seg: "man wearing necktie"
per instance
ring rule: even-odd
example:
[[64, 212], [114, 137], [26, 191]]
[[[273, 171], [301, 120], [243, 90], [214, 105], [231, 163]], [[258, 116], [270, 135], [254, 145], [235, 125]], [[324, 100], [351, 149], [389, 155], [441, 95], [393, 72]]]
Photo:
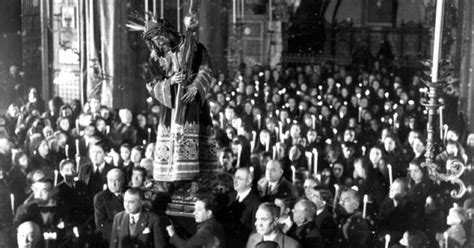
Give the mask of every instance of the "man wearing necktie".
[[113, 221], [116, 214], [124, 210], [122, 195], [124, 185], [125, 177], [123, 172], [119, 168], [114, 168], [107, 173], [107, 188], [94, 196], [94, 215], [97, 234], [101, 234], [101, 238], [99, 238], [99, 243], [101, 243], [96, 246], [103, 247], [108, 247], [112, 226]]
[[92, 144], [89, 149], [89, 155], [91, 162], [80, 166], [78, 174], [79, 174], [79, 180], [85, 182], [88, 187], [88, 191], [93, 194], [95, 194], [103, 190], [103, 185], [107, 183], [107, 179], [106, 177], [107, 173], [110, 169], [115, 168], [111, 165], [106, 163], [105, 158], [105, 150], [101, 143]]
[[124, 201], [123, 205], [125, 210], [115, 215], [112, 228], [110, 244], [109, 248], [142, 247], [168, 247], [168, 236], [165, 227], [170, 223], [163, 223], [156, 214], [143, 210], [142, 206], [143, 206], [144, 195], [142, 190], [138, 188], [129, 188], [124, 195]]

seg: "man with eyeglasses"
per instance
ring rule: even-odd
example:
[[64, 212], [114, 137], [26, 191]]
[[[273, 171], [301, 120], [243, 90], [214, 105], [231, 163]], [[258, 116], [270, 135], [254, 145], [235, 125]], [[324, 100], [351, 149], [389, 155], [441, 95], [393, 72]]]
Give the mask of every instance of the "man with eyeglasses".
[[229, 201], [230, 203], [228, 207], [229, 211], [229, 221], [226, 232], [228, 235], [228, 247], [244, 247], [247, 240], [250, 234], [254, 229], [255, 218], [255, 214], [261, 202], [256, 192], [252, 190], [253, 175], [248, 167], [241, 167], [234, 173], [233, 187], [235, 191], [229, 194]]

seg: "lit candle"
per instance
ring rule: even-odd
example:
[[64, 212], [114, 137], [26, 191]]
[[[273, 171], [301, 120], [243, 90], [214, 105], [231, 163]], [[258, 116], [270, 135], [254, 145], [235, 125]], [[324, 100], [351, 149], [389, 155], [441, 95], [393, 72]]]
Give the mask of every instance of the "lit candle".
[[391, 238], [389, 234], [386, 234], [385, 237], [385, 248], [388, 248], [389, 247], [390, 239]]
[[275, 131], [276, 137], [277, 143], [279, 139], [280, 141], [280, 134], [279, 127], [275, 127], [274, 129]]
[[313, 156], [312, 152], [305, 152], [306, 157], [307, 159], [307, 163], [309, 175], [311, 175], [312, 171], [312, 156]]
[[67, 144], [65, 144], [65, 154], [66, 158], [70, 159], [69, 158], [69, 145]]
[[366, 217], [366, 213], [368, 200], [368, 196], [366, 193], [363, 197], [363, 211], [362, 216], [365, 220]]
[[312, 123], [312, 129], [316, 129], [316, 116], [315, 115], [311, 115]]
[[80, 125], [79, 124], [79, 120], [77, 119], [75, 120], [76, 132], [79, 133]]
[[79, 156], [80, 155], [79, 144], [79, 139], [76, 139], [75, 142], [76, 152], [76, 156]]
[[14, 194], [10, 194], [11, 206], [11, 208], [13, 216], [15, 215], [15, 198]]
[[219, 112], [219, 117], [221, 129], [224, 129], [224, 114], [221, 112]]
[[364, 146], [361, 147], [362, 151], [362, 155], [365, 156], [366, 152], [366, 147]]
[[389, 182], [391, 187], [393, 180], [393, 173], [391, 164], [387, 164], [388, 173], [389, 177]]
[[107, 125], [106, 128], [106, 134], [108, 135], [110, 132], [110, 125]]
[[249, 169], [251, 174], [255, 173], [254, 172], [254, 167], [252, 166], [251, 165]]
[[268, 152], [269, 152], [270, 142], [270, 135], [268, 135], [268, 137], [265, 142], [265, 151]]
[[296, 182], [296, 169], [294, 165], [291, 166], [292, 174], [292, 182], [294, 186]]
[[181, 31], [181, 27], [180, 22], [181, 20], [180, 13], [181, 15], [180, 10], [180, 0], [177, 0], [177, 31], [179, 32]]
[[107, 184], [103, 184], [103, 190], [106, 190], [107, 188]]
[[432, 82], [436, 83], [438, 80], [438, 71], [440, 55], [441, 51], [442, 33], [443, 20], [444, 14], [443, 15], [444, 9], [444, 0], [437, 0], [436, 10], [435, 29], [433, 45], [432, 72], [431, 71], [432, 78]]
[[238, 145], [237, 146], [237, 163], [236, 167], [239, 168], [240, 168], [241, 157], [242, 149], [242, 145], [240, 144]]
[[269, 0], [269, 9], [268, 7], [269, 15], [269, 22], [272, 22], [273, 18], [272, 11], [272, 0]]
[[442, 128], [444, 124], [443, 116], [443, 112], [444, 106], [440, 106], [439, 111], [439, 120], [440, 138], [444, 137], [443, 136], [443, 128]]
[[444, 124], [443, 127], [444, 136], [442, 136], [444, 141], [445, 140], [447, 139], [447, 133], [449, 129], [448, 125], [446, 124]]
[[232, 15], [232, 21], [234, 25], [236, 22], [236, 0], [233, 0]]
[[151, 128], [147, 128], [147, 142], [150, 143], [151, 141]]
[[147, 21], [149, 20], [148, 13], [149, 7], [148, 0], [144, 0], [144, 6], [145, 20]]
[[163, 19], [164, 17], [164, 0], [161, 0], [160, 3], [160, 18]]
[[284, 141], [283, 128], [283, 123], [280, 121], [278, 121], [279, 129], [279, 134], [280, 142], [283, 142]]
[[281, 145], [278, 141], [275, 145], [276, 146], [277, 154], [277, 159], [280, 159], [280, 153]]
[[156, 0], [153, 0], [153, 14], [154, 18], [156, 18], [157, 12], [157, 5]]
[[275, 145], [273, 146], [272, 147], [273, 156], [272, 157], [274, 160], [277, 159], [277, 149]]
[[254, 150], [256, 142], [256, 138], [257, 134], [256, 136], [256, 131], [252, 131], [252, 135], [251, 148], [252, 152]]
[[449, 248], [448, 247], [449, 241], [448, 243], [449, 239], [449, 234], [446, 232], [443, 233], [444, 240], [445, 248]]
[[398, 113], [394, 113], [393, 116], [393, 130], [396, 131], [397, 127], [396, 122], [397, 124]]
[[317, 174], [318, 172], [318, 150], [315, 148], [314, 147], [312, 151], [313, 155], [313, 157], [312, 155], [314, 161], [313, 163], [314, 173]]
[[80, 166], [80, 156], [76, 156], [75, 160], [76, 158], [76, 172], [79, 172]]
[[54, 186], [56, 186], [58, 181], [58, 170], [54, 170]]
[[259, 114], [255, 117], [257, 117], [257, 127], [259, 131], [261, 128], [261, 115]]
[[335, 192], [334, 196], [333, 209], [333, 213], [335, 213], [338, 199], [338, 195], [339, 191], [340, 188], [338, 184], [334, 184]]

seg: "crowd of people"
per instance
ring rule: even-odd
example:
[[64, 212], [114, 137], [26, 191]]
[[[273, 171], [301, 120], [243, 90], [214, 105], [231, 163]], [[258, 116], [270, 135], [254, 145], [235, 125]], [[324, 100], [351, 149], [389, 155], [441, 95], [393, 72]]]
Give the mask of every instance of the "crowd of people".
[[[219, 172], [213, 189], [196, 195], [193, 214], [197, 227], [195, 233], [185, 236], [166, 213], [166, 197], [157, 197], [162, 190], [153, 179], [156, 133], [156, 126], [159, 121], [157, 102], [150, 98], [146, 110], [134, 113], [127, 109], [114, 110], [100, 104], [98, 98], [91, 98], [83, 105], [78, 101], [64, 103], [61, 98], [55, 97], [44, 104], [35, 88], [27, 90], [25, 96], [13, 99], [1, 121], [0, 166], [0, 247], [103, 247], [418, 247], [472, 247], [474, 241], [472, 215], [474, 207], [473, 196], [469, 190], [460, 200], [450, 197], [455, 185], [432, 178], [423, 163], [425, 159], [427, 113], [421, 103], [425, 96], [425, 87], [418, 76], [402, 77], [399, 71], [384, 67], [376, 62], [368, 69], [339, 66], [329, 63], [299, 66], [249, 67], [228, 75], [222, 73], [216, 76], [206, 97], [209, 101], [219, 152]], [[474, 135], [468, 135], [454, 105], [458, 101], [455, 92], [445, 92], [442, 129], [435, 156], [433, 160], [441, 172], [448, 173], [456, 162], [470, 165], [474, 152]], [[462, 178], [466, 183], [473, 182], [472, 172], [466, 170]]]

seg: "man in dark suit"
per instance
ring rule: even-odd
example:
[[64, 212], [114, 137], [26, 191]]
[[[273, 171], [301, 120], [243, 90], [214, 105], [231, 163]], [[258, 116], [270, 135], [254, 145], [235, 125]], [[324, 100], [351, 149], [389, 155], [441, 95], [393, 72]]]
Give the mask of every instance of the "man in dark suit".
[[114, 168], [107, 173], [107, 186], [108, 188], [94, 196], [94, 216], [95, 220], [96, 230], [102, 236], [99, 239], [100, 246], [104, 247], [108, 247], [112, 226], [114, 220], [114, 216], [119, 212], [124, 210], [123, 203], [122, 195], [124, 182], [124, 174], [119, 168]]
[[107, 174], [110, 169], [114, 168], [113, 166], [105, 162], [105, 151], [102, 145], [99, 143], [90, 146], [89, 151], [89, 156], [92, 163], [83, 164], [79, 169], [79, 180], [85, 182], [88, 186], [88, 190], [91, 194], [95, 194], [103, 190], [103, 185], [107, 183]]
[[287, 233], [288, 236], [293, 238], [299, 241], [303, 248], [318, 247], [324, 247], [323, 239], [317, 226], [313, 219], [316, 213], [316, 209], [313, 203], [306, 199], [300, 199], [295, 205], [293, 209], [293, 219], [294, 223], [290, 229]]
[[128, 248], [126, 247], [143, 248], [161, 248], [169, 246], [168, 241], [167, 233], [165, 228], [169, 223], [161, 223], [159, 218], [156, 214], [143, 210], [142, 208], [144, 197], [143, 191], [138, 188], [129, 188], [124, 195], [124, 206], [125, 210], [115, 215], [112, 227], [111, 239], [109, 248]]
[[340, 198], [340, 204], [344, 210], [344, 214], [342, 217], [338, 232], [336, 236], [335, 242], [333, 243], [333, 247], [344, 247], [361, 248], [369, 246], [370, 232], [369, 225], [362, 215], [358, 210], [360, 205], [360, 197], [358, 194], [358, 192], [352, 189], [349, 189], [342, 192]]
[[64, 220], [66, 225], [73, 226], [80, 226], [84, 225], [88, 217], [92, 215], [92, 207], [93, 205], [92, 198], [87, 190], [87, 186], [84, 182], [79, 180], [75, 181], [74, 178], [76, 176], [75, 163], [71, 160], [63, 160], [59, 165], [60, 171], [63, 181], [56, 186], [57, 192], [58, 205], [64, 210]]
[[328, 208], [328, 204], [332, 204], [332, 195], [330, 191], [326, 187], [322, 186], [316, 186], [306, 190], [305, 193], [306, 198], [310, 200], [314, 204], [316, 208], [316, 214], [314, 220], [316, 225], [320, 231], [323, 238], [325, 247], [332, 247], [333, 242], [335, 238], [337, 231], [337, 226], [335, 221], [331, 213]]
[[254, 228], [255, 218], [255, 214], [261, 202], [258, 193], [254, 192], [252, 189], [253, 176], [248, 167], [241, 167], [235, 172], [233, 186], [235, 191], [229, 194], [230, 203], [228, 207], [229, 213], [229, 222], [226, 226], [227, 232], [228, 247], [244, 247], [248, 238], [248, 237]]
[[258, 185], [258, 189], [263, 202], [273, 202], [277, 196], [280, 198], [287, 198], [291, 199], [291, 202], [295, 202], [298, 194], [295, 187], [287, 180], [283, 177], [283, 173], [284, 173], [281, 162], [277, 160], [271, 160], [267, 163], [265, 173], [265, 177], [259, 180]]
[[224, 230], [221, 224], [216, 221], [214, 217], [216, 206], [215, 199], [211, 196], [199, 196], [195, 203], [195, 209], [193, 213], [195, 220], [198, 225], [196, 233], [193, 236], [186, 240], [176, 234], [173, 226], [168, 226], [167, 230], [170, 237], [170, 243], [177, 248], [207, 247], [220, 248], [226, 247]]

